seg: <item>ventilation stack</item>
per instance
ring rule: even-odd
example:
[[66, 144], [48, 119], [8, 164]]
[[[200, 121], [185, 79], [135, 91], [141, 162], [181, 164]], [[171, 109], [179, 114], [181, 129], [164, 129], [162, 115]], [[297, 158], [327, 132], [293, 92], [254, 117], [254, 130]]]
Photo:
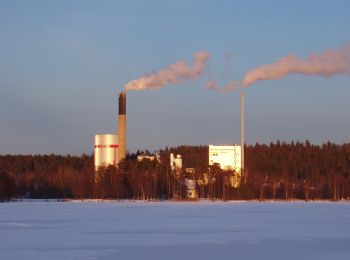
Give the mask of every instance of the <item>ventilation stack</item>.
[[119, 161], [125, 159], [126, 155], [126, 91], [122, 91], [119, 95], [119, 116], [118, 120], [119, 120], [118, 126], [119, 130], [118, 136], [119, 152]]
[[241, 174], [245, 181], [246, 181], [247, 176], [244, 168], [244, 142], [245, 144], [244, 135], [244, 122], [245, 124], [244, 117], [244, 94], [242, 91], [241, 96]]

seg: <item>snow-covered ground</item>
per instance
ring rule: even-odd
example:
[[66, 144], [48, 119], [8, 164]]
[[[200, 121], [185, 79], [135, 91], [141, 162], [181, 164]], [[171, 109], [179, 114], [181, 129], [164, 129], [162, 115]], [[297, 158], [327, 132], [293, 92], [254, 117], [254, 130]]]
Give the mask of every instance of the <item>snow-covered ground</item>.
[[350, 204], [326, 202], [308, 203], [299, 202], [291, 203], [225, 202], [107, 202], [103, 203], [89, 202], [44, 202], [22, 202], [0, 203], [0, 259], [165, 259], [200, 259], [318, 259], [350, 259]]

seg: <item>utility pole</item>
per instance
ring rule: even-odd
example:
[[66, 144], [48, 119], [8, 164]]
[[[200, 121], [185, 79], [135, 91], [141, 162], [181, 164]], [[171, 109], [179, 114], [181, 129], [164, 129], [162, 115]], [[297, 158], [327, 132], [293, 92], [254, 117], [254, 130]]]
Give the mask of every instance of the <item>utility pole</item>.
[[244, 96], [245, 96], [243, 92], [241, 92], [241, 177], [243, 177], [246, 184], [247, 179], [246, 172], [245, 174], [244, 159], [244, 121]]

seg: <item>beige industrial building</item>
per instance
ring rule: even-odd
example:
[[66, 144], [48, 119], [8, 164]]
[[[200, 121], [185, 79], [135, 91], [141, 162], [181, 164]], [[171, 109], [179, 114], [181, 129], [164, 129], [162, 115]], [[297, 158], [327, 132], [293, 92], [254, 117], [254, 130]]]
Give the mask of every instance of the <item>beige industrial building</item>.
[[220, 168], [224, 170], [231, 170], [236, 172], [237, 173], [241, 173], [241, 167], [242, 169], [241, 160], [241, 146], [237, 145], [231, 145], [227, 146], [223, 145], [209, 145], [209, 165], [214, 165], [212, 164], [216, 163], [220, 164]]

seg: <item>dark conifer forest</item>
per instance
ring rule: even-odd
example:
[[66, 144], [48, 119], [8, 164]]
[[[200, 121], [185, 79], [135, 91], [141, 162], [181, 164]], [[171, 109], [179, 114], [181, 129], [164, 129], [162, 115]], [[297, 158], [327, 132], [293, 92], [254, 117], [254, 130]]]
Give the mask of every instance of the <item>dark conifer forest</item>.
[[[291, 200], [295, 199], [306, 200], [348, 200], [350, 196], [350, 144], [344, 144], [340, 145], [328, 142], [322, 145], [313, 145], [307, 141], [303, 143], [282, 143], [278, 141], [269, 145], [261, 144], [250, 145], [245, 147], [246, 174], [237, 188], [231, 186], [229, 176], [235, 173], [221, 170], [218, 165], [208, 166], [208, 146], [183, 146], [159, 150], [160, 162], [147, 160], [137, 161], [136, 156], [144, 152], [128, 154], [127, 159], [123, 161], [116, 167], [112, 166], [101, 168], [95, 173], [93, 162], [93, 155], [70, 156], [54, 155], [0, 155], [0, 201], [5, 201], [11, 199], [31, 198], [84, 199], [94, 198], [113, 199], [156, 199], [164, 200], [176, 198], [185, 199], [186, 195], [184, 181], [187, 178], [196, 180], [196, 190], [199, 198], [210, 199], [237, 200], [267, 200], [271, 199], [282, 200]], [[171, 173], [169, 163], [169, 156], [171, 152], [182, 155], [183, 161], [183, 172], [176, 174]], [[196, 172], [186, 173], [184, 168], [194, 168]]]

